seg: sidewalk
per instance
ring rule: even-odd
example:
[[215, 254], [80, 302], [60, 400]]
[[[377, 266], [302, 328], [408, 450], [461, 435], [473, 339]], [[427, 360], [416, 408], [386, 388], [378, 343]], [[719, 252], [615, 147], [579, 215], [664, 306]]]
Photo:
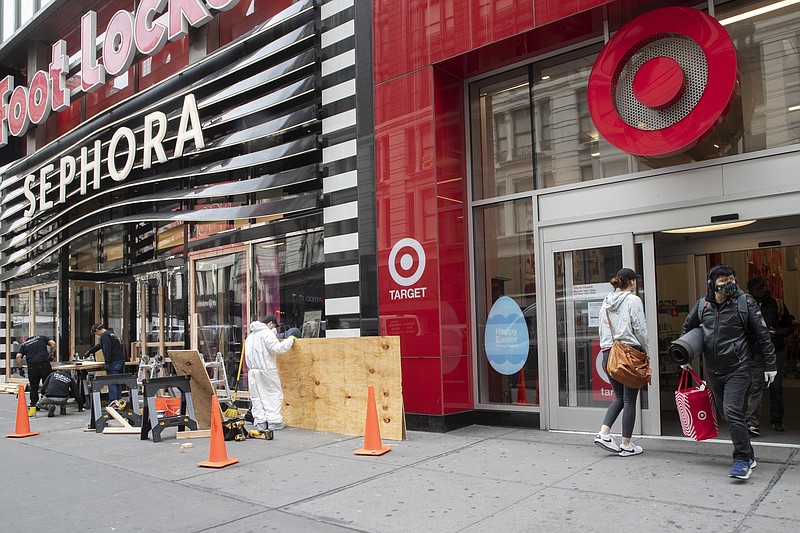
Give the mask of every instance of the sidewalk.
[[[800, 472], [797, 447], [756, 446], [758, 465], [749, 481], [736, 481], [726, 477], [731, 464], [729, 443], [645, 438], [633, 440], [644, 447], [644, 455], [626, 458], [614, 457], [592, 444], [592, 435], [478, 426], [443, 434], [409, 432], [407, 442], [383, 441], [394, 449], [382, 457], [353, 456], [364, 439], [289, 428], [277, 432], [274, 441], [226, 442], [228, 456], [239, 458], [240, 463], [220, 470], [199, 468], [195, 464], [208, 458], [208, 439], [175, 440], [174, 430], [166, 429], [163, 442], [141, 441], [138, 435], [107, 435], [85, 432], [89, 413], [77, 413], [71, 404], [66, 415], [49, 419], [42, 412], [30, 420], [32, 430], [42, 434], [27, 439], [0, 439], [0, 468], [4, 531], [165, 531], [408, 532], [508, 532], [637, 531], [776, 532], [800, 530]], [[15, 429], [16, 396], [3, 393], [0, 397], [0, 429], [4, 437]], [[192, 442], [194, 447], [179, 453], [179, 443]]]

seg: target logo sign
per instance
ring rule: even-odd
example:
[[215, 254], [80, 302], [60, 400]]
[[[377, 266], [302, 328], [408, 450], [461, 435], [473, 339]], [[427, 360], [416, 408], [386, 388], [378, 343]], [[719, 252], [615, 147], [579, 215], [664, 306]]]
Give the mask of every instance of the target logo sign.
[[[426, 254], [421, 244], [417, 240], [410, 238], [403, 238], [394, 245], [390, 253], [388, 263], [389, 272], [393, 281], [403, 287], [409, 287], [417, 283], [423, 276], [426, 265]], [[391, 300], [424, 297], [427, 287], [418, 287], [411, 289], [390, 290]]]
[[706, 419], [707, 418], [707, 414], [705, 411], [701, 411], [697, 413], [697, 418], [702, 421]]
[[623, 151], [636, 155], [655, 157], [665, 157], [688, 151], [717, 127], [729, 110], [737, 91], [737, 63], [734, 45], [726, 30], [712, 17], [696, 9], [680, 7], [668, 7], [649, 12], [628, 23], [611, 38], [599, 55], [591, 72], [588, 88], [588, 103], [592, 120], [605, 139]]

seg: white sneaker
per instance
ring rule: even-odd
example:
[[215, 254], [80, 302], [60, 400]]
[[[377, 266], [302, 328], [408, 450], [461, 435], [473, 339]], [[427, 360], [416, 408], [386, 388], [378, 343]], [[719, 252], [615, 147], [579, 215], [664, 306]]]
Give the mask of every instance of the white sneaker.
[[636, 455], [643, 453], [643, 449], [639, 446], [632, 443], [627, 446], [628, 447], [624, 446], [620, 447], [619, 452], [619, 456], [626, 457]]
[[268, 429], [273, 431], [278, 430], [284, 429], [286, 427], [284, 422], [280, 422], [274, 424], [270, 423], [268, 426]]
[[599, 433], [595, 436], [594, 441], [595, 445], [596, 445], [611, 453], [618, 453], [620, 449], [612, 435], [603, 435]]

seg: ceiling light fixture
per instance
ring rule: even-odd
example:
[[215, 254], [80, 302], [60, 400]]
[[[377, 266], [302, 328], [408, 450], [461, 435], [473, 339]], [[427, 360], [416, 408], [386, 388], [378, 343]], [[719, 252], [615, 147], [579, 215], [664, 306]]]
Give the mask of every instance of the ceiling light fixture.
[[720, 20], [719, 23], [724, 26], [730, 24], [751, 18], [799, 3], [800, 3], [800, 0], [784, 0], [771, 4], [724, 19]]
[[717, 231], [736, 228], [746, 226], [756, 222], [756, 220], [747, 220], [745, 221], [740, 221], [725, 223], [700, 226], [679, 229], [662, 231], [662, 233], [673, 234], [682, 234], [697, 233]]

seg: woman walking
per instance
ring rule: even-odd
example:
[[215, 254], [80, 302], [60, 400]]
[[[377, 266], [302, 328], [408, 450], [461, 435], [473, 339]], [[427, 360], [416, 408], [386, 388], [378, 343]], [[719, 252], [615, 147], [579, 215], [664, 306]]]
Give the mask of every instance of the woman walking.
[[[643, 303], [635, 293], [638, 275], [631, 268], [621, 268], [609, 282], [615, 290], [605, 297], [600, 311], [599, 329], [603, 368], [607, 369], [609, 353], [615, 340], [644, 352], [649, 344]], [[636, 404], [639, 388], [632, 388], [624, 385], [609, 375], [609, 379], [615, 394], [614, 399], [606, 411], [600, 431], [595, 437], [594, 443], [605, 450], [623, 457], [641, 454], [643, 448], [632, 443], [631, 438], [636, 416]], [[609, 431], [621, 412], [623, 413], [621, 446], [617, 444]]]

